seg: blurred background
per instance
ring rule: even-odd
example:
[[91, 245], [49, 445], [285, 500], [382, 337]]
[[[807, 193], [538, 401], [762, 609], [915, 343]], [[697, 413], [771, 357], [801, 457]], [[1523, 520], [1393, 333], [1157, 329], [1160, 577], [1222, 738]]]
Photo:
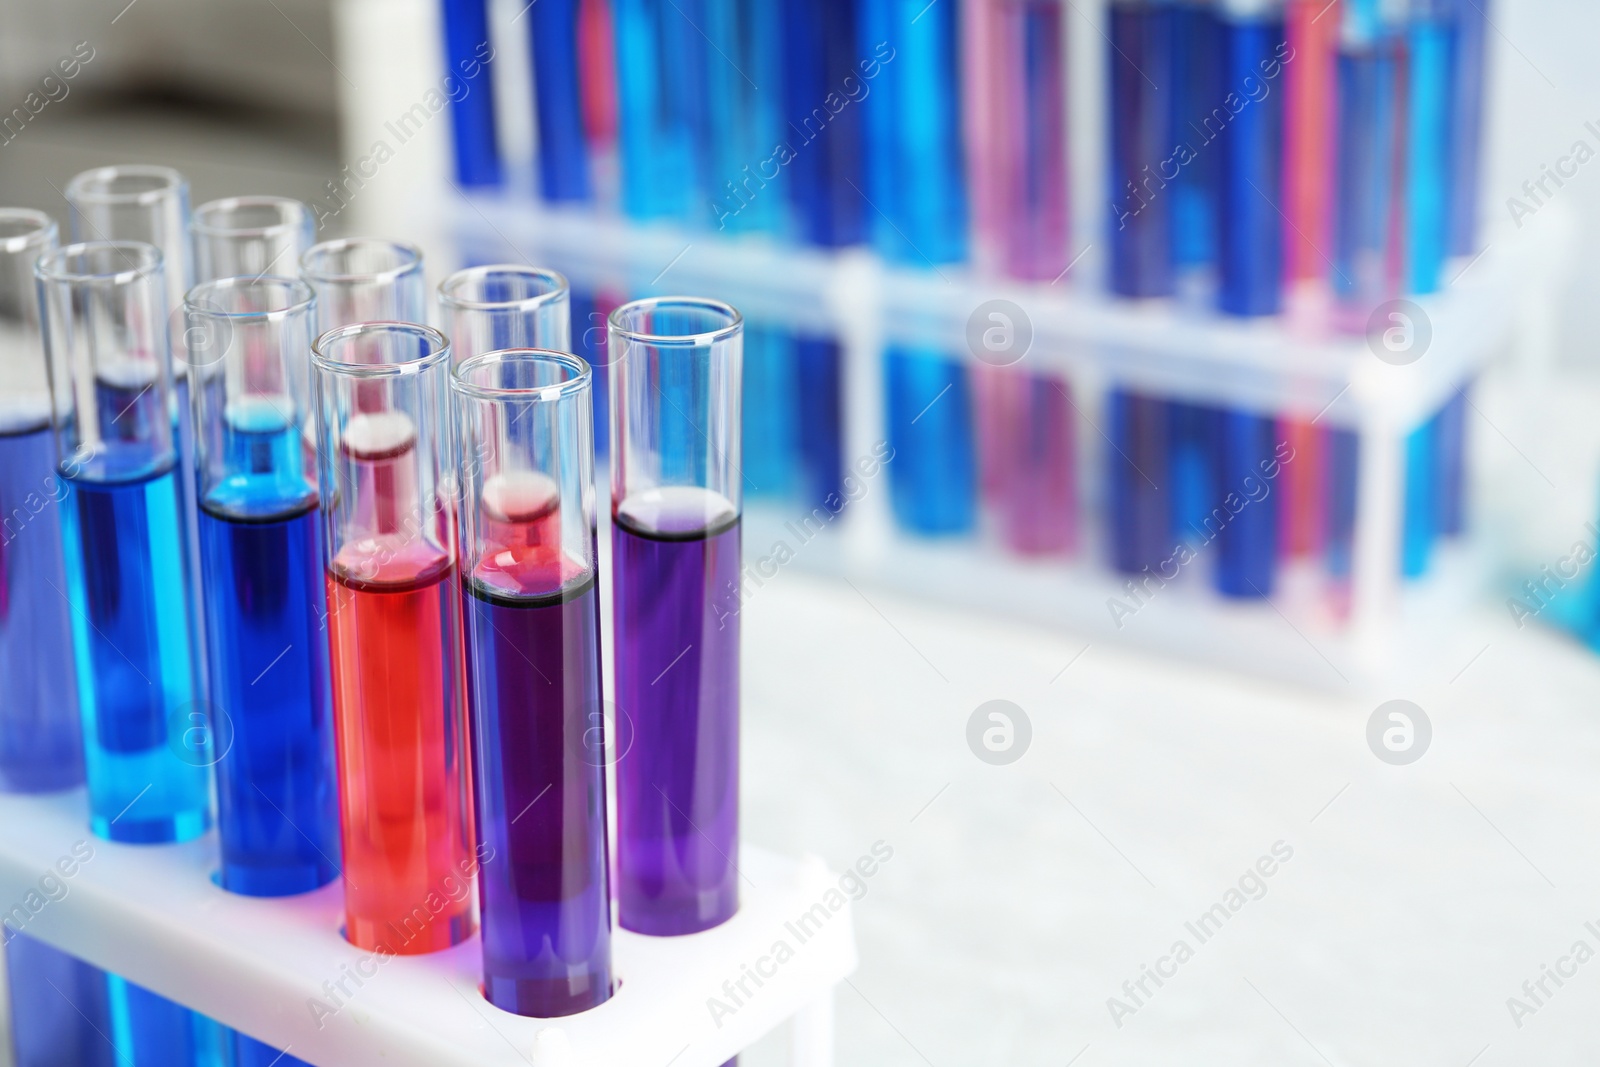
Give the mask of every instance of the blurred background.
[[[1139, 4], [1017, 2], [1053, 13], [1005, 50], [957, 0], [882, 6], [894, 50], [864, 124], [859, 239], [818, 239], [802, 193], [765, 198], [733, 156], [705, 166], [727, 179], [678, 190], [661, 130], [629, 133], [631, 92], [670, 98], [680, 73], [758, 116], [764, 93], [794, 122], [793, 74], [761, 75], [777, 37], [734, 36], [733, 78], [691, 33], [652, 23], [661, 68], [616, 70], [621, 138], [587, 115], [583, 196], [543, 168], [557, 120], [535, 106], [526, 31], [555, 0], [491, 4], [493, 175], [461, 133], [462, 111], [425, 122], [362, 182], [348, 179], [448, 69], [440, 6], [421, 0], [68, 0], [39, 4], [0, 7], [0, 113], [22, 102], [81, 41], [93, 49], [80, 74], [0, 143], [0, 200], [65, 217], [65, 182], [93, 165], [161, 162], [189, 177], [194, 204], [240, 193], [295, 196], [318, 210], [318, 239], [365, 233], [416, 241], [428, 251], [430, 281], [465, 263], [530, 261], [565, 271], [585, 316], [638, 294], [688, 289], [730, 299], [748, 315], [745, 456], [754, 473], [746, 561], [793, 537], [799, 549], [745, 599], [744, 836], [761, 846], [843, 867], [885, 840], [896, 855], [855, 908], [861, 967], [836, 996], [839, 1064], [1590, 1063], [1600, 983], [1585, 969], [1537, 995], [1524, 991], [1581, 940], [1600, 950], [1593, 765], [1600, 754], [1598, 620], [1587, 562], [1600, 538], [1600, 376], [1589, 340], [1600, 330], [1600, 271], [1582, 249], [1600, 240], [1600, 174], [1574, 146], [1600, 147], [1600, 7], [1572, 0], [1462, 0], [1483, 21], [1482, 142], [1472, 247], [1450, 249], [1425, 286], [1410, 267], [1372, 291], [1338, 294], [1342, 200], [1322, 241], [1295, 228], [1291, 173], [1271, 242], [1312, 244], [1304, 280], [1272, 270], [1273, 307], [1229, 308], [1228, 249], [1252, 214], [1215, 205], [1193, 276], [1144, 288], [1152, 266], [1113, 223], [1119, 177], [1140, 186], [1140, 150], [1117, 148], [1116, 96], [1164, 92], [1123, 48], [1155, 45], [1114, 20]], [[1285, 438], [1321, 465], [1211, 540], [1199, 534], [1230, 481]], [[1053, 222], [1003, 165], [1005, 137], [1043, 138], [1060, 125], [1060, 234], [1043, 274], [1016, 249], [1051, 240]], [[1390, 298], [1412, 298], [1433, 339], [1416, 360], [1387, 358], [1367, 314]], [[1267, 855], [1281, 868], [1211, 945], [1185, 931]], [[1425, 712], [1416, 762], [1395, 759], [1369, 725], [1390, 700]], [[943, 85], [952, 152], [901, 134]], [[895, 455], [846, 507], [823, 503], [880, 441]], [[1358, 38], [1357, 0], [1309, 5], [1301, 31], [1328, 10], [1325, 42]], [[1394, 191], [1397, 217], [1376, 245], [1403, 258], [1419, 204]], [[1009, 89], [1012, 67], [1040, 68], [1028, 42], [1058, 49], [1062, 71]], [[1197, 950], [1165, 983], [1138, 983], [1187, 937]], [[747, 1067], [787, 1062], [788, 1035], [779, 1032], [745, 1056]], [[1174, 581], [1161, 569], [1176, 540], [1202, 561]], [[791, 533], [821, 506], [841, 520], [814, 541]], [[617, 2], [616, 33], [640, 10], [692, 22], [680, 9]], [[988, 328], [1027, 332], [1021, 353], [983, 341]], [[1362, 184], [1327, 159], [1328, 199]], [[953, 223], [936, 202], [951, 183], [968, 202]], [[1000, 756], [980, 738], [1000, 721], [1015, 733]], [[1461, 186], [1459, 155], [1422, 180]], [[1020, 136], [999, 118], [1021, 108], [1037, 123]], [[756, 219], [768, 201], [796, 205], [768, 224]], [[1027, 96], [1054, 84], [1059, 110]]]

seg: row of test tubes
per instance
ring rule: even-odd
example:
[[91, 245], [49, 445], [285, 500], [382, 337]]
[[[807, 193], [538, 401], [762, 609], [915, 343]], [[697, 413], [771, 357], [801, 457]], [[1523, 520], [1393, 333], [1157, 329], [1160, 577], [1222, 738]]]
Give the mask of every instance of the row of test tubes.
[[[571, 351], [570, 292], [561, 274], [528, 266], [469, 267], [440, 284], [433, 329], [420, 250], [397, 242], [354, 238], [312, 245], [311, 210], [296, 201], [260, 197], [211, 202], [189, 215], [186, 182], [168, 168], [118, 167], [80, 174], [68, 187], [75, 243], [60, 248], [52, 219], [21, 209], [0, 212], [1, 504], [0, 658], [10, 683], [0, 710], [0, 788], [31, 793], [88, 784], [90, 827], [99, 838], [140, 844], [192, 840], [217, 820], [222, 889], [255, 897], [304, 893], [343, 877], [346, 939], [375, 954], [422, 954], [460, 943], [482, 926], [485, 997], [500, 1009], [547, 1018], [587, 1010], [612, 996], [611, 914], [628, 930], [663, 936], [705, 931], [738, 909], [739, 620], [728, 604], [740, 576], [740, 414], [743, 320], [732, 306], [698, 298], [651, 298], [617, 307], [608, 318], [614, 686], [609, 703], [602, 675], [592, 369]], [[607, 804], [613, 767], [618, 845], [610, 857]]]

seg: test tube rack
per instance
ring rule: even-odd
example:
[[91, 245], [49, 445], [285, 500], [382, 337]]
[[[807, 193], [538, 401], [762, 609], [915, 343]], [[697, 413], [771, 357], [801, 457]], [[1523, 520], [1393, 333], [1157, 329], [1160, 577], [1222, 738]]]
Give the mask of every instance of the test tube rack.
[[[934, 346], [953, 359], [977, 362], [968, 340], [969, 318], [987, 300], [1008, 299], [1024, 310], [1035, 336], [1018, 369], [1059, 374], [1070, 383], [1078, 426], [1076, 467], [1085, 540], [1068, 559], [1008, 557], [988, 529], [964, 538], [930, 539], [900, 533], [890, 516], [885, 472], [814, 537], [796, 538], [810, 505], [752, 501], [747, 508], [745, 558], [751, 565], [782, 540], [801, 569], [1069, 631], [1086, 642], [1112, 641], [1314, 687], [1379, 686], [1426, 663], [1451, 661], [1464, 645], [1452, 620], [1485, 578], [1481, 551], [1470, 535], [1441, 544], [1426, 576], [1405, 580], [1400, 569], [1405, 437], [1497, 359], [1536, 364], [1550, 338], [1550, 283], [1570, 250], [1570, 227], [1556, 215], [1520, 230], [1491, 233], [1485, 253], [1454, 266], [1444, 292], [1415, 299], [1431, 337], [1419, 358], [1380, 359], [1368, 338], [1296, 330], [1285, 320], [1247, 321], [1110, 299], [1089, 285], [1016, 283], [948, 267], [918, 272], [895, 270], [862, 250], [831, 253], [752, 237], [735, 241], [667, 226], [643, 226], [600, 213], [550, 208], [513, 193], [448, 197], [445, 223], [464, 259], [479, 262], [527, 256], [568, 274], [575, 290], [608, 291], [631, 298], [672, 291], [711, 295], [735, 304], [749, 321], [836, 336], [842, 346], [843, 452], [846, 466], [884, 440], [883, 351], [890, 342]], [[1341, 609], [1330, 609], [1321, 576], [1289, 568], [1274, 595], [1264, 600], [1227, 599], [1212, 592], [1203, 567], [1194, 567], [1141, 601], [1129, 599], [1128, 578], [1105, 563], [1106, 395], [1116, 389], [1352, 429], [1359, 437], [1356, 520], [1348, 582]], [[1494, 437], [1495, 430], [1470, 408], [1471, 437]], [[1113, 600], [1137, 608], [1133, 615], [1109, 610]], [[590, 324], [574, 323], [575, 342]], [[1080, 267], [1092, 277], [1092, 255]]]
[[[850, 908], [820, 859], [789, 860], [752, 847], [741, 851], [742, 904], [734, 918], [710, 932], [657, 939], [617, 929], [614, 943], [620, 988], [608, 1003], [578, 1015], [548, 1020], [524, 1018], [494, 1009], [479, 993], [480, 951], [476, 936], [445, 952], [387, 959], [351, 946], [340, 934], [343, 907], [338, 884], [304, 895], [266, 900], [227, 893], [212, 882], [218, 861], [214, 831], [186, 844], [157, 846], [119, 844], [90, 837], [82, 790], [46, 796], [0, 795], [0, 900], [20, 902], [24, 933], [174, 1000], [318, 1067], [490, 1067], [608, 1067], [619, 1064], [718, 1067], [789, 1018], [796, 1067], [825, 1067], [832, 1063], [832, 988], [856, 968]], [[78, 863], [83, 841], [93, 846], [91, 859]]]

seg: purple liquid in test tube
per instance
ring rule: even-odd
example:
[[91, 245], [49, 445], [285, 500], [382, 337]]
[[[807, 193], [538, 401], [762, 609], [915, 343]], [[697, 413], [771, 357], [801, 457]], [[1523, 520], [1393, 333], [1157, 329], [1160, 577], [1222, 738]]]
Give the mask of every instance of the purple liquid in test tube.
[[590, 366], [574, 355], [515, 348], [476, 356], [458, 365], [452, 382], [463, 500], [459, 527], [477, 824], [482, 845], [479, 882], [485, 994], [499, 1008], [527, 1016], [558, 1017], [583, 1011], [609, 1000], [613, 989], [606, 822], [606, 775], [597, 582]]
[[685, 934], [707, 929], [728, 920], [738, 908], [738, 827], [740, 498], [739, 471], [742, 320], [734, 308], [710, 300], [658, 298], [625, 304], [611, 315], [613, 560], [616, 698], [619, 731], [618, 762], [618, 872], [621, 925], [651, 936]]

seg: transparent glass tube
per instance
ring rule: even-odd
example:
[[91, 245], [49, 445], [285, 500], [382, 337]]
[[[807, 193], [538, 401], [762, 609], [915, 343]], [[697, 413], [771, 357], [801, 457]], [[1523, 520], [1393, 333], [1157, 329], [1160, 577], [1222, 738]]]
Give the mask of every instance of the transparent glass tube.
[[69, 788], [83, 781], [82, 747], [73, 659], [70, 609], [63, 592], [67, 587], [61, 537], [61, 505], [68, 489], [57, 473], [50, 390], [33, 271], [39, 257], [57, 249], [57, 225], [48, 215], [19, 209], [0, 209], [0, 678], [5, 678], [5, 696], [0, 702], [0, 791], [38, 792]]
[[459, 590], [455, 562], [454, 478], [449, 474], [448, 342], [442, 334], [422, 325], [382, 322], [349, 325], [323, 334], [313, 346], [330, 651], [338, 750], [347, 938], [360, 948], [411, 955], [446, 948], [468, 937], [475, 929], [473, 883], [476, 870], [463, 705]]
[[213, 200], [195, 209], [191, 225], [198, 282], [230, 277], [291, 276], [298, 271], [301, 257], [313, 245], [315, 226], [312, 212], [304, 202], [284, 197], [252, 196]]
[[317, 299], [317, 331], [319, 335], [339, 327], [366, 322], [426, 322], [427, 304], [422, 252], [415, 245], [375, 238], [346, 238], [320, 243], [307, 250], [300, 259], [300, 275], [311, 287]]
[[190, 575], [191, 537], [179, 476], [161, 253], [147, 244], [98, 242], [70, 245], [41, 258], [36, 268], [57, 415], [54, 422], [60, 474], [69, 486], [62, 523], [85, 746], [92, 830], [104, 838], [134, 842], [180, 841], [197, 836], [209, 825], [210, 733], [201, 694]]
[[503, 1010], [536, 1017], [565, 1016], [609, 1000], [612, 989], [606, 819], [606, 769], [597, 581], [590, 367], [573, 354], [523, 349], [480, 355], [458, 365], [452, 382], [462, 500], [459, 517], [468, 688], [475, 762], [473, 768], [480, 840], [497, 858], [479, 874], [485, 996]]
[[233, 892], [269, 897], [308, 891], [330, 882], [337, 873], [338, 835], [328, 648], [322, 631], [327, 612], [315, 473], [306, 469], [305, 428], [313, 425], [309, 379], [314, 303], [309, 287], [296, 279], [265, 276], [229, 278], [202, 283], [190, 292], [186, 306], [194, 408], [200, 540], [212, 718], [217, 730], [217, 788], [222, 887]]
[[457, 365], [474, 356], [507, 349], [544, 349], [569, 352], [571, 327], [570, 293], [566, 277], [554, 271], [519, 265], [491, 265], [465, 269], [452, 274], [438, 287], [441, 323], [452, 344], [453, 359]]
[[707, 299], [667, 297], [636, 301], [615, 309], [609, 321], [613, 442], [611, 449], [615, 664], [618, 731], [632, 731], [627, 758], [618, 761], [618, 893], [622, 926], [645, 934], [672, 935], [707, 929], [728, 919], [737, 910], [739, 676], [740, 486], [742, 318], [732, 307]]
[[[106, 973], [29, 935], [7, 928], [2, 949], [9, 980], [11, 1049], [16, 1067], [50, 1067], [68, 1064], [85, 1067], [115, 1067], [115, 1049], [107, 1042], [111, 1027]], [[75, 864], [84, 857], [82, 842], [73, 850], [76, 858], [64, 857], [66, 862]]]

